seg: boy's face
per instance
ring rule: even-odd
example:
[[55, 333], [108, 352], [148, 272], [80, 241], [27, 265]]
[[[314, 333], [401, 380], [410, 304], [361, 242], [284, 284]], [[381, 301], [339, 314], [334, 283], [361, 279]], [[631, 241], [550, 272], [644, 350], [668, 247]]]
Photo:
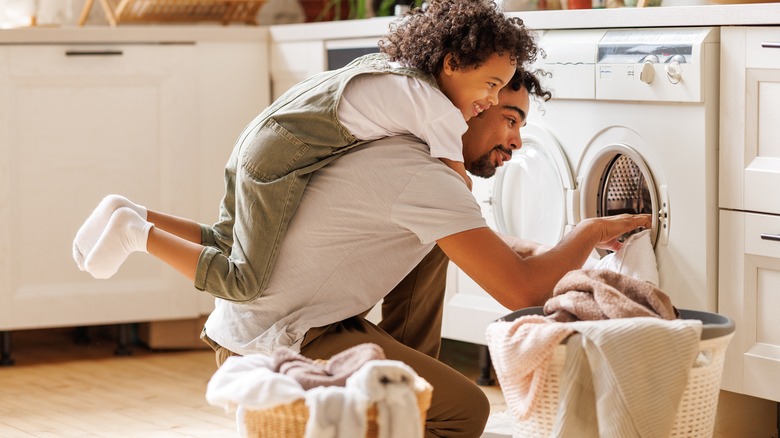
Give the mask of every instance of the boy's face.
[[460, 67], [454, 70], [450, 65], [451, 54], [447, 54], [444, 61], [444, 67], [439, 77], [439, 84], [442, 91], [462, 113], [466, 122], [492, 105], [497, 104], [499, 91], [512, 77], [515, 71], [515, 65], [507, 55], [501, 56], [497, 54], [492, 55], [483, 65], [475, 68]]
[[493, 176], [497, 168], [510, 159], [513, 151], [519, 149], [522, 145], [520, 134], [520, 128], [525, 125], [530, 103], [528, 92], [524, 87], [517, 91], [507, 87], [500, 92], [498, 104], [468, 121], [469, 128], [462, 138], [464, 162], [466, 169], [474, 175], [486, 178]]

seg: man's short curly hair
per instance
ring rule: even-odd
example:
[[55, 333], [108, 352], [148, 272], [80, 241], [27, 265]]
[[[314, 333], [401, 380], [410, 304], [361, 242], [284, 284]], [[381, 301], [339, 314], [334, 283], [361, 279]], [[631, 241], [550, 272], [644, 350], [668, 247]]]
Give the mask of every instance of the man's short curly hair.
[[379, 44], [380, 51], [387, 54], [391, 61], [397, 61], [416, 68], [436, 77], [442, 72], [445, 56], [450, 52], [453, 56], [450, 66], [454, 68], [472, 68], [481, 66], [490, 57], [494, 54], [508, 55], [520, 68], [533, 62], [536, 58], [538, 49], [532, 36], [519, 17], [506, 17], [495, 2], [483, 0], [432, 0], [428, 8], [424, 10], [418, 8], [413, 10], [400, 20], [391, 24], [390, 32]]
[[504, 89], [510, 89], [514, 91], [518, 91], [522, 88], [526, 89], [530, 96], [534, 96], [543, 101], [549, 101], [552, 97], [552, 93], [547, 89], [543, 87], [539, 79], [539, 76], [544, 76], [549, 74], [541, 70], [536, 70], [532, 71], [521, 69], [517, 69], [514, 75]]

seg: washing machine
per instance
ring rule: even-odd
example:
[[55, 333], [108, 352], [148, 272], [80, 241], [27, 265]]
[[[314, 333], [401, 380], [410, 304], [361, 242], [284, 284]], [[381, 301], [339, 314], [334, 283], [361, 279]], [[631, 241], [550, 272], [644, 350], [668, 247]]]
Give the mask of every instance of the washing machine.
[[[490, 179], [474, 178], [473, 191], [490, 226], [501, 233], [513, 235], [553, 246], [582, 219], [628, 213], [652, 214], [653, 220], [652, 238], [659, 271], [660, 287], [678, 308], [717, 311], [717, 201], [719, 30], [715, 28], [628, 29], [551, 30], [540, 33], [539, 43], [546, 55], [536, 65], [549, 74], [541, 82], [554, 93], [551, 101], [541, 104], [532, 99], [528, 125], [521, 129], [523, 147]], [[485, 329], [489, 323], [511, 311], [500, 305], [452, 263], [449, 269], [442, 337], [485, 345]], [[593, 259], [606, 254], [593, 251]]]

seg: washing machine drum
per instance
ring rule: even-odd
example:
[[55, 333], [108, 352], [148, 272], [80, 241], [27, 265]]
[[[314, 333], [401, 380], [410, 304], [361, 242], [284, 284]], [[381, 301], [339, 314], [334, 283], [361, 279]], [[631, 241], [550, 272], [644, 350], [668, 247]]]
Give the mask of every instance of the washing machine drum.
[[[580, 183], [581, 220], [590, 217], [603, 217], [624, 214], [650, 214], [653, 218], [653, 223], [658, 223], [659, 211], [666, 211], [667, 207], [660, 198], [651, 170], [641, 155], [633, 148], [624, 144], [610, 144], [602, 147], [587, 160], [583, 160], [578, 179]], [[658, 234], [658, 227], [652, 227], [651, 240], [655, 246]]]
[[[574, 179], [560, 147], [554, 140], [537, 135], [531, 135], [523, 138], [523, 146], [497, 173], [490, 203], [497, 230], [501, 233], [508, 234], [552, 246], [558, 242], [573, 224], [585, 218], [611, 216], [625, 213], [653, 215], [653, 223], [657, 223], [660, 203], [653, 176], [644, 159], [632, 148], [623, 144], [611, 144], [601, 148], [586, 159], [577, 178], [580, 182], [578, 194], [568, 196], [574, 192]], [[654, 226], [651, 236], [655, 245], [658, 230]]]
[[653, 214], [653, 198], [647, 177], [637, 163], [628, 156], [621, 154], [617, 154], [608, 162], [600, 179], [600, 184], [597, 197], [597, 216], [602, 217], [626, 213], [631, 214]]

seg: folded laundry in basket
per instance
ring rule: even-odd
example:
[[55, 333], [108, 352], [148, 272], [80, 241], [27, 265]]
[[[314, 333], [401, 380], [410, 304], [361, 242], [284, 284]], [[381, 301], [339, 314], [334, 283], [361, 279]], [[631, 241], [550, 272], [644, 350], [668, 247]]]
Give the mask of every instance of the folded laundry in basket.
[[668, 296], [654, 285], [619, 273], [606, 270], [575, 270], [568, 273], [556, 284], [552, 297], [544, 304], [544, 313], [554, 320], [561, 322], [581, 320], [596, 320], [644, 316], [674, 319], [678, 317], [678, 313]]
[[344, 386], [321, 386], [305, 391], [293, 377], [274, 372], [274, 359], [266, 354], [229, 357], [212, 377], [207, 386], [206, 398], [210, 404], [223, 407], [227, 410], [235, 410], [241, 436], [250, 436], [245, 421], [248, 411], [272, 411], [280, 407], [293, 406], [303, 400], [308, 410], [305, 431], [306, 438], [329, 438], [365, 436], [368, 425], [368, 406], [376, 406], [376, 423], [379, 438], [420, 438], [422, 434], [422, 420], [417, 395], [431, 392], [430, 384], [420, 377], [407, 365], [400, 361], [386, 360], [369, 360], [347, 378]]
[[367, 362], [371, 360], [382, 360], [386, 358], [381, 347], [372, 343], [365, 343], [351, 347], [333, 356], [327, 361], [315, 361], [286, 348], [277, 349], [274, 353], [274, 371], [290, 376], [300, 383], [305, 390], [320, 386], [344, 386], [348, 377], [358, 370]]

